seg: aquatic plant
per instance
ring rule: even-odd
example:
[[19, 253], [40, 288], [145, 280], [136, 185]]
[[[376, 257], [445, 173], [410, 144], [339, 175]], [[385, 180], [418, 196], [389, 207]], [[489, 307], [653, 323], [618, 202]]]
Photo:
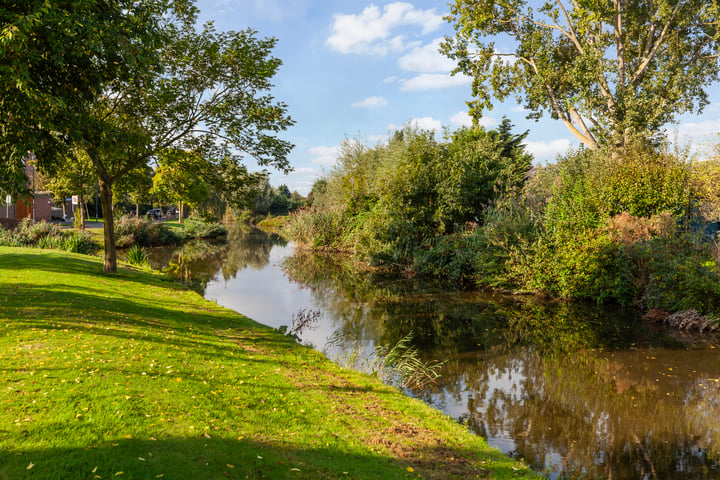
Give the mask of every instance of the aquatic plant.
[[145, 249], [135, 244], [130, 247], [128, 251], [128, 256], [127, 260], [130, 264], [141, 267], [146, 268], [150, 268], [149, 258], [148, 253]]
[[440, 376], [439, 370], [445, 362], [440, 362], [435, 360], [425, 361], [421, 358], [418, 348], [412, 345], [413, 333], [408, 334], [392, 346], [377, 345], [368, 353], [359, 342], [355, 341], [350, 342], [350, 348], [346, 348], [347, 340], [347, 334], [337, 329], [329, 339], [324, 349], [324, 353], [337, 349], [343, 352], [335, 361], [341, 366], [373, 375], [385, 383], [418, 391], [422, 391], [434, 384]]

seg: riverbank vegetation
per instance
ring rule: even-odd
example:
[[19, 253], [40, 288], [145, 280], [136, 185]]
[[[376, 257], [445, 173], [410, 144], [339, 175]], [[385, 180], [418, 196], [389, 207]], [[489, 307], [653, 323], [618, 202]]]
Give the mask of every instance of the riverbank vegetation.
[[0, 420], [5, 427], [0, 432], [0, 478], [70, 479], [103, 478], [266, 478], [289, 479], [334, 478], [368, 479], [383, 478], [534, 478], [530, 471], [487, 447], [483, 440], [433, 409], [372, 378], [335, 366], [319, 352], [299, 345], [290, 338], [212, 303], [159, 275], [123, 268], [113, 277], [102, 274], [102, 259], [56, 251], [0, 247], [0, 288], [4, 290], [0, 339], [0, 377], [4, 387], [0, 392]]
[[[125, 215], [117, 218], [115, 233], [118, 248], [163, 246], [168, 245], [179, 245], [187, 241], [197, 239], [211, 239], [225, 236], [228, 232], [225, 227], [215, 222], [207, 222], [199, 218], [190, 217], [181, 224], [174, 222], [156, 222], [139, 217]], [[101, 250], [102, 235], [95, 229], [82, 230], [63, 228], [60, 224], [41, 221], [34, 224], [30, 218], [24, 220], [14, 229], [5, 229], [0, 226], [0, 246], [50, 248], [88, 254]]]
[[619, 155], [616, 151], [579, 149], [563, 155], [554, 165], [531, 167], [531, 161], [522, 144], [523, 135], [512, 134], [507, 120], [497, 130], [463, 129], [436, 141], [430, 132], [402, 130], [386, 144], [370, 147], [347, 141], [334, 169], [322, 181], [322, 190], [316, 193], [313, 207], [293, 216], [286, 230], [293, 239], [312, 248], [347, 251], [370, 263], [446, 277], [504, 291], [634, 305], [668, 312], [694, 309], [705, 315], [720, 312], [720, 283], [717, 229], [719, 198], [713, 183], [719, 169], [717, 161], [693, 163], [685, 152], [675, 151], [666, 146], [638, 142]]

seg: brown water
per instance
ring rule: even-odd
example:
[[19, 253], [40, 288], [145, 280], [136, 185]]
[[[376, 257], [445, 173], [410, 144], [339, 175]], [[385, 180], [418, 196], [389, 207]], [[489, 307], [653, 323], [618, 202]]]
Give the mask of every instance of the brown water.
[[179, 277], [189, 281], [207, 297], [272, 327], [292, 326], [302, 308], [318, 317], [298, 333], [299, 341], [327, 351], [330, 357], [342, 357], [349, 350], [369, 351], [375, 345], [392, 345], [412, 331], [414, 342], [428, 359], [446, 360], [436, 385], [423, 391], [407, 391], [463, 423], [504, 452], [523, 459], [550, 478], [663, 479], [720, 478], [720, 347], [720, 337], [683, 334], [641, 322], [634, 311], [583, 305], [544, 302], [531, 298], [510, 298], [460, 288], [452, 283], [377, 274], [345, 260], [297, 252], [279, 237], [232, 228], [227, 244], [193, 244], [178, 251], [158, 250], [152, 254], [156, 267], [168, 265]]

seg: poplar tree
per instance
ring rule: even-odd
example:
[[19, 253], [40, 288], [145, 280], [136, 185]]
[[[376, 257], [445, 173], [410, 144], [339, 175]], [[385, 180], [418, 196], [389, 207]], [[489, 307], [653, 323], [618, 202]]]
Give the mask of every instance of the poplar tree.
[[604, 1], [556, 0], [535, 1], [517, 0], [453, 0], [448, 20], [455, 25], [455, 37], [446, 39], [441, 48], [446, 55], [458, 61], [456, 72], [472, 76], [473, 99], [469, 104], [474, 115], [492, 107], [493, 96], [500, 101], [514, 97], [530, 112], [529, 118], [537, 119], [545, 112], [558, 119], [582, 142], [592, 150], [608, 144], [615, 152], [622, 150], [637, 135], [651, 136], [661, 135], [663, 126], [675, 120], [677, 115], [688, 112], [700, 113], [708, 103], [707, 86], [719, 79], [720, 11], [717, 0], [616, 0]]

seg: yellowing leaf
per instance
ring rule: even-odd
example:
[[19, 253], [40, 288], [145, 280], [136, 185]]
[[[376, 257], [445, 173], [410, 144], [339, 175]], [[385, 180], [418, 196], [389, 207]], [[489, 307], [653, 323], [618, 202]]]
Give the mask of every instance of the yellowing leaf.
[[409, 472], [414, 472], [414, 469], [412, 467], [408, 467], [405, 469]]
[[29, 470], [31, 469], [35, 466], [31, 461], [27, 467], [27, 470]]

